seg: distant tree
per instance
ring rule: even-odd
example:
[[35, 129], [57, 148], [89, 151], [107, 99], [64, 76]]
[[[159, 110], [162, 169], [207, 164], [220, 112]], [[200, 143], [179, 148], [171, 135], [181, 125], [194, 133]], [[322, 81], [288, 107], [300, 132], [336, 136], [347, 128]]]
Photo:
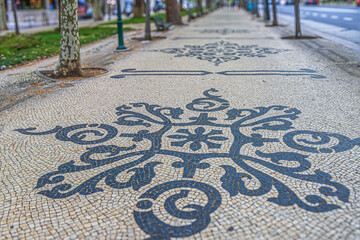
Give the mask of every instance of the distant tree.
[[254, 16], [256, 14], [255, 9], [255, 0], [251, 0], [251, 14]]
[[197, 9], [198, 13], [203, 14], [202, 0], [197, 0]]
[[4, 0], [0, 0], [0, 31], [6, 30], [8, 29], [7, 27], [6, 16], [6, 12], [5, 1]]
[[135, 18], [138, 17], [142, 17], [144, 12], [144, 0], [135, 0], [135, 4], [133, 12], [134, 12], [134, 16]]
[[78, 0], [61, 0], [60, 9], [60, 17], [61, 27], [60, 25], [61, 40], [59, 60], [54, 72], [56, 76], [62, 77], [73, 76], [81, 76], [80, 48], [79, 36], [78, 25]]
[[175, 25], [183, 25], [183, 24], [177, 0], [166, 0], [166, 21], [169, 22], [170, 22]]
[[276, 4], [276, 0], [272, 0], [272, 4], [273, 16], [273, 26], [278, 26], [277, 15], [277, 11], [276, 6], [277, 8]]
[[297, 38], [297, 39], [302, 37], [300, 25], [300, 11], [299, 0], [294, 0], [295, 19], [295, 38]]
[[18, 23], [17, 14], [15, 2], [16, 1], [12, 0], [11, 3], [12, 3], [12, 7], [14, 16], [15, 24], [15, 34], [19, 35], [20, 33]]
[[258, 6], [258, 0], [255, 0], [255, 11], [256, 17], [260, 17]]
[[[220, 7], [223, 7], [224, 5], [224, 0], [220, 0]], [[243, 1], [240, 0], [239, 3], [241, 6], [241, 2]]]
[[145, 34], [144, 39], [147, 40], [151, 40], [151, 30], [150, 13], [150, 0], [146, 0], [146, 15], [145, 30]]
[[211, 0], [206, 0], [206, 7], [208, 11], [211, 7]]
[[269, 3], [268, 0], [263, 0], [265, 1], [264, 6], [264, 19], [265, 21], [269, 21], [270, 19], [269, 7]]
[[98, 21], [103, 20], [102, 6], [101, 1], [102, 0], [91, 0], [91, 3], [90, 3], [93, 9], [93, 17], [92, 15], [93, 20]]
[[61, 25], [61, 1], [62, 0], [58, 1], [58, 25], [59, 27], [58, 28], [60, 33]]
[[239, 7], [241, 8], [248, 9], [248, 5], [246, 0], [239, 0]]

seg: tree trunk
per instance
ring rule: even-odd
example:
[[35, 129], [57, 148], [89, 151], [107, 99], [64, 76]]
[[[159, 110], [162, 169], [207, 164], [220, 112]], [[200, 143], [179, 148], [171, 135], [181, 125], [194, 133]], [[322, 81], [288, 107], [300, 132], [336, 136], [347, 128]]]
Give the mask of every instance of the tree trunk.
[[208, 12], [211, 7], [211, 0], [206, 0], [206, 6]]
[[302, 34], [301, 35], [300, 20], [300, 11], [299, 0], [294, 0], [295, 17], [295, 38], [301, 38]]
[[7, 27], [6, 16], [6, 12], [5, 1], [4, 0], [0, 0], [0, 31], [6, 30], [8, 29]]
[[151, 25], [150, 18], [150, 0], [146, 0], [146, 17], [145, 30], [145, 34], [144, 39], [147, 40], [151, 40], [151, 27], [150, 23]]
[[144, 8], [144, 1], [142, 0], [135, 0], [134, 13], [134, 18], [141, 17], [143, 16]]
[[183, 0], [180, 0], [179, 3], [180, 7], [179, 5], [180, 11], [181, 11], [185, 10], [183, 8]]
[[197, 0], [197, 9], [198, 13], [202, 15], [203, 14], [202, 1], [203, 0]]
[[111, 4], [106, 4], [107, 7], [108, 17], [109, 22], [111, 19]]
[[177, 1], [178, 0], [166, 0], [166, 21], [169, 22], [170, 22], [175, 25], [183, 25], [182, 19], [180, 13], [179, 7]]
[[255, 0], [251, 0], [251, 12], [254, 17], [255, 14]]
[[[220, 7], [223, 7], [224, 5], [224, 0], [220, 0]], [[241, 3], [241, 0], [240, 1]]]
[[60, 29], [61, 33], [61, 42], [59, 60], [54, 72], [56, 76], [81, 76], [80, 48], [79, 36], [78, 25], [78, 0], [61, 0], [62, 2], [60, 6], [61, 18], [61, 25]]
[[91, 3], [91, 5], [93, 9], [93, 15], [92, 17], [94, 21], [98, 21], [103, 20], [103, 16], [102, 9], [101, 0], [92, 0]]
[[239, 5], [240, 9], [241, 7], [245, 9], [248, 9], [247, 1], [245, 0], [239, 0]]
[[10, 2], [12, 3], [12, 7], [14, 16], [15, 24], [15, 34], [19, 35], [20, 33], [18, 23], [17, 14], [16, 10], [15, 1], [13, 0]]
[[269, 4], [268, 0], [265, 0], [265, 4], [264, 9], [265, 12], [264, 17], [265, 19], [263, 20], [268, 21], [270, 20], [269, 6]]
[[278, 26], [277, 16], [276, 1], [277, 0], [272, 0], [272, 4], [273, 16], [273, 26]]
[[255, 9], [256, 17], [259, 18], [260, 16], [258, 6], [258, 0], [255, 0]]
[[58, 3], [58, 23], [59, 27], [57, 28], [59, 28], [59, 32], [61, 32], [61, 0], [59, 0]]

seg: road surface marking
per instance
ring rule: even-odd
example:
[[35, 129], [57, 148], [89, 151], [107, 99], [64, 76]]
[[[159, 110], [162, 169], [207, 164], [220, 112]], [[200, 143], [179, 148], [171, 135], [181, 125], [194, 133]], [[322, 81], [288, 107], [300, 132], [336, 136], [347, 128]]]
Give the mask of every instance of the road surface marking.
[[304, 14], [309, 15], [310, 15], [310, 12], [307, 12]]
[[335, 15], [331, 15], [331, 19], [338, 19], [339, 17]]
[[346, 21], [353, 21], [353, 18], [349, 17], [344, 17], [343, 19]]
[[320, 16], [324, 18], [327, 18], [327, 14], [321, 14]]
[[318, 16], [318, 13], [312, 13], [313, 16]]

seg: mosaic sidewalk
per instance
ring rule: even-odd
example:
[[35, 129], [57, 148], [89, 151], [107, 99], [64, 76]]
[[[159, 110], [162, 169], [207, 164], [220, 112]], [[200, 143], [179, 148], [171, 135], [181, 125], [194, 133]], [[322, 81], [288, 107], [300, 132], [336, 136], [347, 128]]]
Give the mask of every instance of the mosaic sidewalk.
[[[37, 96], [0, 113], [0, 166], [1, 172], [0, 203], [0, 239], [177, 239], [360, 239], [360, 122], [360, 91], [359, 78], [346, 73], [326, 58], [304, 49], [296, 43], [280, 39], [281, 35], [272, 28], [265, 28], [263, 23], [251, 20], [247, 13], [236, 10], [219, 10], [186, 26], [171, 31], [168, 39], [154, 42], [109, 66], [111, 73], [44, 96]], [[311, 40], [324, 44], [326, 40]]]

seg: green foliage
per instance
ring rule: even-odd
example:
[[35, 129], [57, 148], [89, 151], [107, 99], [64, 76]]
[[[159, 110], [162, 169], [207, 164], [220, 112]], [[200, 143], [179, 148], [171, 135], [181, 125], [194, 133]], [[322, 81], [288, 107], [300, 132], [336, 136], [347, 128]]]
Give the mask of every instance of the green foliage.
[[[143, 17], [134, 17], [121, 20], [123, 21], [123, 24], [136, 24], [145, 23], [146, 19], [145, 16], [141, 16]], [[117, 20], [113, 20], [115, 21], [111, 21], [104, 23], [100, 24], [102, 25], [112, 25], [117, 24]], [[150, 16], [153, 17], [160, 16], [163, 17], [165, 19], [166, 16], [165, 13], [160, 13], [158, 14], [154, 14]]]
[[[139, 17], [135, 18], [134, 17], [125, 19], [123, 20], [123, 24], [138, 24], [145, 23], [146, 19], [144, 15], [143, 17]], [[159, 16], [163, 18], [164, 19], [166, 19], [166, 14], [164, 13], [157, 13], [159, 14], [154, 14], [150, 16], [153, 17], [159, 17]], [[113, 25], [117, 24], [117, 22], [116, 20], [100, 24], [103, 25]], [[187, 11], [181, 11], [181, 16], [185, 16], [187, 15]]]
[[[45, 31], [40, 33], [17, 35], [12, 34], [4, 36], [0, 36], [0, 66], [4, 65], [7, 67], [29, 61], [59, 54], [60, 40], [60, 34], [57, 29], [52, 31]], [[117, 34], [117, 27], [99, 27], [85, 28], [80, 28], [79, 31], [80, 43], [81, 45], [97, 41], [104, 38]], [[134, 29], [125, 26], [124, 31], [130, 31]]]

